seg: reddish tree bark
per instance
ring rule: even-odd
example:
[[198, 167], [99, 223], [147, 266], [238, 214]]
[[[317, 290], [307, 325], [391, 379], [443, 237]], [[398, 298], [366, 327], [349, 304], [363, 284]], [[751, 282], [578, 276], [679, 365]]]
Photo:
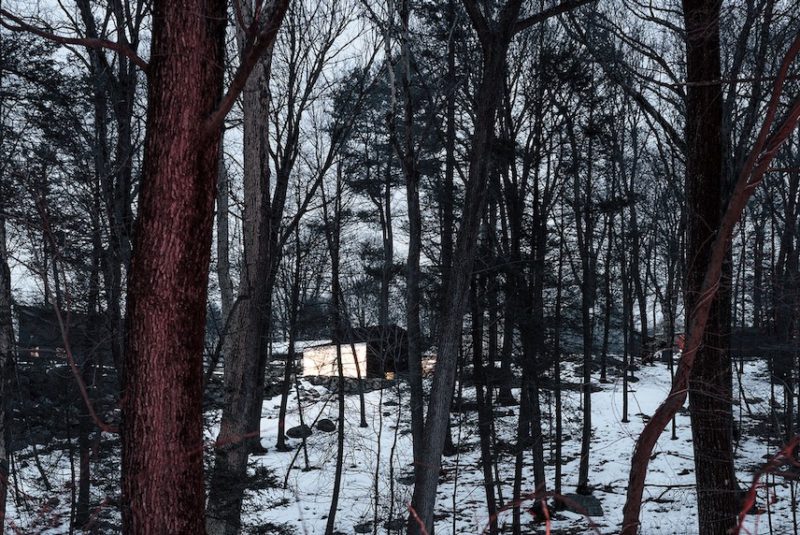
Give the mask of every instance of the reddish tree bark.
[[208, 273], [220, 130], [206, 131], [204, 121], [217, 108], [223, 81], [223, 47], [227, 4], [221, 0], [187, 0], [179, 2], [154, 2], [152, 48], [149, 75], [147, 127], [139, 210], [128, 297], [128, 332], [123, 400], [123, 517], [125, 533], [201, 533], [205, 532], [202, 423], [202, 358]]
[[123, 520], [125, 533], [205, 533], [202, 451], [202, 358], [207, 284], [222, 121], [242, 88], [258, 57], [272, 44], [289, 0], [276, 1], [269, 12], [261, 12], [260, 25], [249, 28], [245, 57], [226, 96], [221, 99], [227, 2], [221, 0], [154, 1], [146, 138], [138, 218], [128, 297], [128, 331], [123, 402]]

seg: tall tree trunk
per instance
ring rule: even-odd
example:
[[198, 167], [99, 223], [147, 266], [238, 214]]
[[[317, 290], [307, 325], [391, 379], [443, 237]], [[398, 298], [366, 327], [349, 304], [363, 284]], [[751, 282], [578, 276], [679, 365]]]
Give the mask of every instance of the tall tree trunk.
[[[6, 233], [4, 211], [4, 207], [0, 198], [0, 535], [4, 532], [7, 493], [9, 480], [8, 457], [9, 432], [8, 425], [9, 397], [10, 391], [8, 387], [12, 363], [14, 342], [13, 335], [11, 305], [11, 285], [6, 244]], [[4, 179], [4, 175], [0, 173], [0, 180]]]
[[605, 304], [603, 312], [603, 336], [601, 352], [601, 356], [600, 383], [607, 383], [607, 360], [608, 354], [611, 323], [611, 318], [613, 310], [611, 276], [612, 266], [611, 268], [612, 254], [615, 239], [613, 230], [614, 222], [613, 216], [609, 213], [607, 222], [608, 228], [608, 243], [604, 263], [603, 284], [604, 298]]
[[391, 284], [393, 278], [394, 262], [394, 250], [392, 204], [392, 160], [391, 153], [387, 159], [384, 178], [383, 191], [383, 200], [380, 208], [382, 212], [381, 216], [383, 244], [383, 261], [381, 269], [381, 282], [379, 310], [379, 325], [389, 325], [389, 307]]
[[[629, 224], [629, 231], [627, 244], [631, 244], [629, 276], [632, 280], [631, 292], [635, 294], [639, 309], [640, 341], [641, 358], [653, 350], [649, 341], [647, 315], [647, 296], [642, 278], [641, 259], [642, 237], [640, 232], [636, 202], [631, 202], [629, 208], [630, 215]], [[626, 183], [623, 175], [622, 181], [625, 192], [629, 199], [636, 199], [635, 181], [637, 177], [637, 158], [634, 156], [629, 173], [629, 179]], [[638, 133], [634, 128], [630, 141], [636, 151], [638, 147]], [[630, 362], [635, 362], [633, 355]]]
[[[521, 386], [526, 390], [527, 401], [530, 405], [530, 436], [533, 455], [533, 464], [535, 491], [537, 498], [546, 494], [546, 486], [544, 460], [544, 440], [542, 429], [539, 376], [543, 371], [539, 365], [544, 354], [543, 341], [545, 336], [544, 321], [544, 283], [547, 234], [546, 221], [537, 220], [537, 216], [543, 216], [538, 199], [534, 199], [534, 216], [535, 226], [533, 242], [534, 254], [530, 291], [522, 292], [520, 300], [522, 313], [518, 315], [519, 326], [523, 349], [523, 369], [528, 381]], [[538, 190], [538, 178], [533, 187]]]
[[[711, 246], [721, 220], [722, 176], [722, 93], [720, 83], [720, 53], [719, 30], [720, 4], [718, 0], [684, 1], [684, 16], [687, 34], [687, 78], [691, 84], [687, 89], [687, 158], [686, 185], [688, 213], [687, 224], [687, 277], [686, 310], [691, 312], [698, 303], [705, 273], [711, 254]], [[699, 531], [701, 535], [725, 534], [735, 526], [738, 509], [738, 486], [733, 464], [731, 414], [731, 369], [729, 355], [722, 349], [725, 326], [721, 324], [720, 300], [718, 296], [711, 307], [703, 347], [698, 351], [689, 387], [689, 404], [691, 417], [697, 488]]]
[[[447, 95], [446, 102], [445, 171], [440, 193], [441, 219], [441, 295], [436, 326], [436, 338], [440, 337], [444, 319], [448, 313], [446, 296], [449, 294], [447, 274], [451, 273], [453, 256], [455, 220], [454, 209], [455, 198], [454, 189], [454, 179], [456, 168], [456, 120], [455, 116], [458, 78], [456, 68], [456, 40], [455, 35], [458, 22], [458, 14], [456, 10], [456, 0], [448, 0], [448, 24], [452, 29], [447, 46]], [[456, 447], [453, 441], [450, 421], [448, 417], [444, 451], [448, 455], [456, 454]]]
[[488, 161], [495, 129], [495, 118], [498, 102], [502, 96], [503, 69], [506, 54], [512, 35], [512, 27], [517, 18], [521, 1], [511, 0], [502, 12], [503, 27], [483, 36], [485, 44], [482, 78], [476, 97], [476, 114], [471, 146], [470, 165], [466, 187], [462, 222], [458, 232], [448, 284], [446, 313], [441, 319], [437, 361], [425, 425], [425, 434], [428, 438], [422, 453], [422, 458], [415, 483], [412, 504], [413, 513], [409, 517], [409, 533], [414, 534], [426, 532], [431, 534], [441, 458], [449, 421], [450, 405], [455, 382], [456, 364], [461, 339], [462, 325], [475, 255], [479, 227], [485, 205], [488, 180]]
[[492, 471], [491, 433], [492, 408], [491, 397], [491, 388], [488, 384], [486, 370], [483, 360], [483, 311], [481, 299], [485, 288], [482, 281], [474, 279], [472, 283], [471, 299], [472, 307], [471, 321], [473, 372], [476, 391], [476, 400], [478, 411], [478, 423], [482, 470], [487, 509], [487, 513], [489, 517], [489, 534], [497, 535], [497, 505], [494, 488], [494, 477]]
[[753, 327], [757, 328], [761, 328], [763, 315], [763, 292], [762, 285], [764, 281], [763, 270], [765, 237], [765, 229], [766, 223], [762, 218], [754, 223], [755, 239], [753, 257], [753, 292], [752, 296], [753, 308]]
[[137, 228], [127, 304], [129, 327], [126, 352], [125, 394], [122, 400], [123, 529], [126, 534], [159, 533], [201, 533], [205, 530], [202, 417], [202, 366], [207, 287], [220, 133], [205, 123], [216, 109], [223, 81], [223, 51], [227, 3], [220, 0], [186, 0], [179, 2], [158, 1], [153, 3], [151, 59], [149, 66], [147, 129]]
[[[448, 293], [448, 281], [446, 276], [450, 271], [452, 266], [453, 240], [455, 223], [454, 210], [454, 180], [456, 161], [456, 135], [455, 112], [457, 92], [457, 82], [455, 58], [455, 38], [451, 36], [447, 46], [447, 96], [446, 100], [445, 171], [440, 188], [439, 199], [441, 214], [441, 257], [442, 289], [441, 309], [439, 311], [439, 324], [447, 313], [445, 297]], [[457, 23], [456, 0], [448, 0], [448, 24], [453, 28]], [[442, 327], [437, 326], [437, 332]]]
[[119, 58], [117, 87], [117, 91], [111, 93], [117, 128], [117, 141], [114, 152], [114, 163], [116, 172], [105, 174], [105, 206], [110, 229], [109, 235], [110, 241], [106, 261], [108, 308], [113, 359], [121, 381], [124, 374], [126, 327], [126, 319], [122, 312], [124, 275], [129, 271], [131, 263], [131, 246], [133, 231], [132, 191], [133, 187], [134, 138], [132, 126], [137, 87], [137, 76], [136, 67], [125, 58]]
[[[13, 334], [11, 285], [6, 234], [5, 204], [7, 179], [6, 174], [6, 161], [2, 160], [0, 164], [0, 535], [4, 534], [7, 498], [10, 474], [8, 456], [10, 440], [8, 425], [10, 408], [9, 404], [11, 368], [13, 364], [14, 341]], [[5, 128], [0, 128], [0, 148], [5, 146]], [[5, 113], [4, 106], [5, 102], [0, 98], [0, 115]], [[3, 70], [0, 68], [0, 87], [3, 80]]]
[[[667, 282], [665, 292], [665, 304], [662, 313], [666, 316], [667, 326], [667, 362], [670, 374], [671, 386], [673, 385], [675, 374], [676, 323], [678, 292], [676, 288], [676, 281], [678, 277], [677, 270], [679, 261], [678, 246], [674, 238], [669, 238], [670, 242], [668, 248], [669, 252], [667, 261], [668, 267]], [[677, 427], [675, 418], [673, 417], [671, 423], [671, 440], [677, 440]]]
[[530, 382], [526, 372], [523, 370], [521, 381], [520, 403], [517, 430], [517, 440], [515, 456], [514, 479], [512, 494], [513, 511], [512, 512], [512, 533], [515, 535], [521, 535], [521, 519], [523, 472], [524, 459], [526, 447], [530, 442], [530, 402], [528, 394], [529, 390], [527, 386]]
[[[582, 394], [583, 404], [583, 419], [577, 493], [590, 494], [589, 481], [589, 461], [592, 432], [591, 380], [593, 343], [593, 316], [595, 296], [595, 262], [593, 246], [594, 220], [590, 199], [592, 188], [593, 156], [593, 138], [588, 139], [588, 152], [587, 157], [588, 169], [585, 183], [581, 185], [577, 168], [574, 180], [574, 198], [578, 248], [581, 264], [581, 315], [583, 350]], [[592, 108], [589, 121], [591, 125], [594, 110]], [[573, 149], [577, 148], [572, 131]]]
[[[627, 257], [624, 242], [621, 248], [622, 303], [622, 310], [623, 360], [622, 377], [623, 381], [622, 394], [623, 398], [622, 403], [622, 416], [621, 421], [625, 423], [629, 422], [628, 416], [629, 408], [629, 372], [632, 362], [632, 342], [634, 337], [633, 326], [633, 300], [629, 270], [627, 266]], [[624, 221], [623, 223], [622, 235], [625, 236]]]
[[[270, 315], [272, 257], [271, 232], [269, 148], [269, 85], [271, 62], [271, 50], [256, 64], [243, 92], [244, 154], [243, 272], [240, 279], [239, 303], [230, 322], [224, 362], [225, 399], [219, 433], [215, 447], [215, 459], [208, 499], [208, 534], [213, 535], [233, 535], [239, 532], [241, 508], [245, 487], [247, 460], [250, 452], [260, 449], [260, 420], [263, 383], [261, 361], [266, 355]], [[245, 47], [244, 29], [239, 28], [240, 53]], [[252, 13], [247, 12], [247, 21], [252, 20]]]
[[[284, 378], [281, 388], [281, 398], [279, 412], [276, 450], [281, 451], [291, 451], [291, 447], [286, 444], [285, 429], [285, 420], [288, 402], [288, 397], [291, 386], [295, 363], [295, 348], [298, 329], [298, 318], [301, 296], [301, 272], [303, 256], [301, 252], [300, 229], [297, 225], [293, 231], [294, 236], [295, 254], [289, 292], [290, 292], [288, 316], [289, 329], [288, 336], [288, 345], [284, 373]], [[356, 355], [354, 350], [352, 355]]]
[[409, 27], [410, 8], [408, 0], [401, 0], [399, 11], [401, 24], [402, 66], [402, 79], [404, 110], [403, 117], [404, 137], [403, 148], [400, 149], [396, 133], [396, 129], [392, 129], [406, 182], [409, 226], [409, 247], [407, 259], [407, 301], [406, 305], [408, 348], [409, 381], [411, 389], [411, 421], [416, 474], [417, 461], [421, 460], [424, 440], [424, 405], [421, 362], [422, 344], [422, 330], [420, 320], [421, 293], [420, 288], [420, 260], [422, 240], [422, 220], [419, 193], [419, 181], [420, 177], [413, 137], [414, 129], [414, 113], [411, 77], [412, 72]]
[[[342, 356], [342, 342], [337, 340], [345, 330], [345, 322], [343, 316], [343, 298], [340, 281], [340, 251], [342, 204], [342, 166], [340, 162], [337, 167], [335, 196], [333, 200], [333, 214], [330, 216], [324, 190], [322, 190], [325, 233], [331, 259], [331, 295], [333, 302], [333, 312], [332, 338], [336, 344], [336, 352], [338, 383], [338, 393], [337, 450], [335, 471], [331, 502], [325, 529], [325, 535], [335, 535], [335, 522], [341, 488], [344, 459], [345, 391]], [[355, 351], [352, 352], [355, 359]]]
[[[230, 202], [228, 174], [224, 156], [224, 130], [220, 150], [216, 205], [217, 251], [217, 274], [221, 300], [221, 323], [223, 327], [227, 324], [233, 305], [234, 299], [233, 284], [230, 273], [230, 265], [229, 206]], [[226, 336], [226, 332], [221, 332], [220, 336]]]
[[[92, 231], [92, 251], [87, 308], [90, 323], [87, 327], [88, 340], [79, 348], [81, 378], [87, 390], [88, 398], [92, 403], [95, 397], [96, 344], [105, 337], [100, 328], [100, 286], [101, 258], [103, 254], [101, 220], [101, 196], [100, 187], [101, 177], [96, 173], [93, 179], [92, 188], [93, 194], [90, 218]], [[75, 526], [82, 529], [90, 519], [90, 446], [89, 436], [94, 427], [91, 416], [83, 401], [79, 399], [78, 404], [79, 415], [78, 419], [79, 427], [78, 433], [79, 451], [79, 486], [75, 520]]]
[[[564, 241], [560, 236], [559, 243], [558, 270], [555, 306], [554, 349], [554, 385], [556, 430], [555, 445], [555, 475], [554, 488], [556, 495], [560, 495], [562, 491], [561, 479], [562, 473], [562, 444], [563, 432], [561, 386], [561, 330], [562, 314], [561, 309], [563, 285]], [[560, 228], [564, 228], [562, 210]]]

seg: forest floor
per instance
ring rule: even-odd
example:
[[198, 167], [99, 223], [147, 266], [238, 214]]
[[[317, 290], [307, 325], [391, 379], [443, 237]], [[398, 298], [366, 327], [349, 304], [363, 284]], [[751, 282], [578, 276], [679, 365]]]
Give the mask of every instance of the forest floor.
[[[326, 418], [337, 423], [337, 395], [325, 387], [300, 379], [300, 405], [294, 391], [289, 400], [288, 429], [301, 423], [298, 407], [302, 406], [304, 420], [313, 430], [303, 450], [301, 439], [289, 439], [294, 450], [282, 453], [274, 449], [280, 397], [265, 400], [262, 415], [262, 442], [269, 452], [251, 459], [252, 482], [246, 496], [243, 514], [245, 534], [323, 534], [332, 496], [337, 450], [337, 433], [320, 431], [314, 423]], [[336, 522], [339, 533], [402, 533], [413, 484], [408, 385], [399, 381], [393, 386], [364, 393], [367, 428], [360, 427], [359, 395], [346, 395], [343, 480]], [[592, 395], [593, 435], [590, 459], [590, 482], [604, 515], [588, 517], [568, 511], [551, 511], [550, 534], [618, 533], [634, 442], [649, 416], [667, 394], [670, 381], [667, 365], [658, 361], [635, 372], [639, 381], [630, 384], [630, 423], [622, 423], [622, 380], [597, 385], [600, 389]], [[59, 440], [48, 446], [28, 446], [16, 452], [14, 460], [19, 476], [13, 479], [8, 503], [9, 533], [69, 534], [70, 503], [74, 497], [71, 481], [78, 461]], [[643, 535], [697, 533], [691, 436], [688, 413], [684, 410], [676, 417], [676, 440], [671, 440], [669, 428], [661, 437], [650, 465], [641, 518]], [[482, 534], [488, 525], [479, 448], [476, 412], [467, 410], [452, 414], [454, 440], [459, 446], [459, 454], [444, 459], [436, 515], [436, 533]], [[734, 410], [743, 436], [736, 449], [736, 461], [740, 487], [749, 488], [754, 474], [780, 447], [780, 441], [765, 438], [777, 434], [771, 423], [776, 417], [769, 407], [770, 387], [765, 362], [746, 362], [741, 387], [735, 377], [734, 388], [739, 393]], [[93, 533], [119, 532], [119, 446], [117, 438], [105, 434], [97, 444], [100, 460], [93, 463]], [[747, 516], [746, 533], [796, 534], [797, 511], [792, 512], [791, 487], [783, 478], [770, 475], [758, 493], [757, 506], [763, 514]], [[494, 424], [499, 453], [495, 470], [505, 506], [497, 520], [504, 532], [510, 532], [512, 511], [508, 508], [513, 484], [514, 459], [511, 446], [515, 442], [518, 406], [495, 408]], [[580, 389], [566, 387], [562, 392], [564, 421], [563, 494], [573, 493], [577, 481], [581, 428]], [[544, 389], [542, 399], [548, 491], [554, 482], [553, 395]], [[531, 503], [523, 503], [523, 533], [546, 533], [547, 525], [536, 522], [527, 511]], [[218, 411], [210, 412], [206, 433], [209, 454], [217, 431]], [[534, 491], [531, 458], [526, 453], [523, 496]], [[567, 361], [564, 381], [575, 388], [579, 362]], [[462, 391], [464, 405], [474, 400], [474, 388], [465, 385]]]
[[[403, 525], [412, 488], [412, 454], [407, 387], [402, 386], [365, 393], [367, 428], [360, 428], [359, 396], [347, 395], [343, 482], [335, 524], [342, 533], [382, 533]], [[619, 533], [634, 442], [647, 420], [669, 391], [670, 377], [666, 363], [657, 362], [636, 371], [637, 382], [630, 384], [629, 423], [622, 423], [622, 380], [598, 385], [602, 390], [593, 394], [593, 435], [590, 462], [590, 483], [605, 515], [588, 517], [568, 511], [554, 511], [550, 533]], [[244, 520], [256, 534], [259, 528], [293, 527], [296, 533], [323, 534], [332, 495], [336, 458], [336, 432], [325, 433], [315, 429], [307, 439], [308, 471], [301, 450], [285, 454], [272, 449], [277, 431], [278, 397], [263, 404], [262, 433], [271, 452], [254, 460], [254, 465], [272, 473], [287, 488], [249, 494]], [[676, 441], [667, 429], [658, 443], [649, 470], [641, 517], [643, 534], [689, 534], [697, 531], [693, 455], [688, 412], [683, 409], [676, 419]], [[453, 435], [461, 453], [444, 459], [436, 514], [436, 533], [482, 534], [488, 525], [477, 429], [477, 413], [469, 410], [463, 414], [453, 413]], [[737, 402], [733, 410], [743, 432], [735, 454], [740, 487], [747, 490], [756, 471], [781, 447], [778, 441], [768, 443], [770, 386], [764, 362], [746, 362], [741, 389], [748, 403]], [[764, 514], [747, 516], [746, 533], [795, 533], [789, 484], [780, 477], [768, 476], [771, 500], [767, 500], [767, 486], [759, 490], [757, 504]], [[562, 392], [564, 420], [563, 494], [573, 493], [577, 482], [581, 427], [580, 392], [575, 387]], [[301, 397], [305, 423], [324, 418], [337, 421], [336, 395], [302, 380]], [[494, 423], [497, 440], [507, 445], [515, 443], [518, 407], [496, 407]], [[548, 486], [554, 479], [552, 396], [545, 390], [542, 397]], [[513, 482], [514, 458], [510, 447], [502, 448], [496, 467], [505, 503], [509, 505]], [[546, 526], [525, 512], [523, 533], [546, 533]], [[526, 455], [523, 495], [533, 492], [532, 464]], [[297, 400], [293, 394], [286, 428], [299, 424]], [[512, 511], [507, 508], [498, 517], [499, 526], [510, 533]], [[571, 362], [565, 381], [575, 381], [578, 362]], [[463, 401], [474, 401], [474, 388], [463, 387]], [[300, 440], [290, 442], [299, 447]]]

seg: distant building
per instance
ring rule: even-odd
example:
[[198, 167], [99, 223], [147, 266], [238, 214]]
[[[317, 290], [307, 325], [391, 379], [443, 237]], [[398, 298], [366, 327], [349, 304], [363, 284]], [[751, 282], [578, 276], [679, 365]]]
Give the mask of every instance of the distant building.
[[389, 325], [350, 329], [342, 333], [337, 333], [332, 343], [306, 348], [303, 352], [303, 376], [338, 376], [337, 345], [340, 349], [342, 360], [343, 376], [351, 378], [382, 378], [389, 374], [407, 371], [408, 344], [406, 331], [397, 325]]
[[45, 357], [54, 357], [65, 356], [67, 341], [75, 359], [79, 364], [88, 355], [93, 354], [97, 361], [99, 353], [110, 354], [110, 341], [103, 325], [91, 320], [88, 315], [72, 311], [68, 312], [61, 312], [61, 322], [63, 322], [63, 328], [53, 307], [15, 305], [14, 310], [18, 321], [17, 352], [20, 359], [27, 360]]

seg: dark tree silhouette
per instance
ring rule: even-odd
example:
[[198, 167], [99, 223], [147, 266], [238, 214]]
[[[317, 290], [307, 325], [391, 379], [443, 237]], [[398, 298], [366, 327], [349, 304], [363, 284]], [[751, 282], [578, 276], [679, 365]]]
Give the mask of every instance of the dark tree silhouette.
[[[645, 427], [637, 441], [633, 455], [626, 502], [623, 513], [622, 535], [635, 535], [638, 531], [642, 497], [649, 459], [660, 434], [686, 399], [698, 352], [703, 343], [705, 332], [712, 310], [714, 299], [719, 289], [723, 265], [735, 227], [748, 201], [761, 182], [765, 173], [781, 147], [797, 126], [800, 119], [800, 98], [794, 98], [781, 120], [777, 119], [785, 84], [789, 70], [800, 51], [800, 35], [794, 40], [782, 62], [764, 118], [755, 143], [743, 165], [725, 211], [713, 234], [714, 238], [706, 260], [703, 281], [688, 321], [688, 334], [683, 355], [679, 363], [673, 385], [667, 398], [659, 407]], [[702, 144], [701, 132], [696, 132], [692, 138], [697, 144]], [[705, 25], [700, 32], [693, 34], [697, 39], [707, 29]], [[716, 85], [699, 83], [692, 87], [706, 87]], [[722, 523], [718, 521], [710, 524], [709, 529]], [[686, 21], [702, 25], [702, 20]], [[706, 5], [705, 13], [709, 17], [710, 7]]]

